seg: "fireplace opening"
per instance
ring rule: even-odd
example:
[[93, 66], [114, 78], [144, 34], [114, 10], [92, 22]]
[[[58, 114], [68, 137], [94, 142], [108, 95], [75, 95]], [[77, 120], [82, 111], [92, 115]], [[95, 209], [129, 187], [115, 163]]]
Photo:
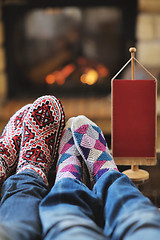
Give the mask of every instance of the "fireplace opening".
[[5, 41], [8, 81], [8, 98], [25, 98], [36, 97], [40, 95], [51, 94], [61, 97], [75, 97], [79, 96], [86, 97], [92, 96], [96, 97], [101, 96], [105, 96], [110, 93], [110, 80], [120, 67], [121, 68], [128, 58], [128, 48], [135, 44], [135, 24], [137, 9], [137, 2], [133, 0], [131, 1], [109, 1], [105, 5], [100, 2], [93, 6], [85, 5], [81, 6], [79, 0], [77, 5], [68, 5], [60, 6], [56, 5], [52, 6], [32, 5], [28, 3], [20, 5], [18, 4], [4, 4], [3, 9], [3, 17], [5, 33]]

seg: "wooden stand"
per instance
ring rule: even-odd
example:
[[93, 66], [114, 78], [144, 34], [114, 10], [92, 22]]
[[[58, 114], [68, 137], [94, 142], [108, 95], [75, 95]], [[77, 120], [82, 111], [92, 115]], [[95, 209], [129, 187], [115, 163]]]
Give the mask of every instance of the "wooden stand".
[[132, 168], [130, 169], [122, 172], [129, 177], [134, 183], [141, 182], [143, 182], [149, 179], [149, 173], [146, 171], [138, 168], [140, 167], [138, 165], [134, 165], [130, 167]]
[[[116, 164], [118, 163], [118, 165], [131, 165], [131, 169], [127, 170], [122, 173], [126, 174], [135, 184], [146, 181], [148, 178], [149, 180], [149, 174], [147, 171], [140, 169], [139, 170], [139, 165], [155, 165], [156, 161], [156, 155], [155, 157], [151, 155], [151, 157], [143, 157], [143, 156], [139, 158], [137, 157], [127, 157], [119, 156], [118, 158], [118, 155], [114, 156], [114, 154], [113, 154]], [[123, 67], [115, 76], [112, 80], [115, 80], [116, 76], [127, 66], [130, 61], [131, 63], [131, 72], [132, 80], [135, 80], [135, 61], [155, 80], [155, 81], [157, 85], [157, 81], [153, 75], [141, 64], [139, 62], [135, 57], [136, 48], [131, 47], [129, 50], [131, 54], [131, 58]], [[114, 85], [112, 83], [112, 97], [113, 95], [113, 87]], [[113, 122], [112, 124], [112, 137], [113, 135]], [[112, 139], [112, 146], [113, 144], [113, 137]], [[116, 91], [117, 95], [114, 96], [118, 96], [118, 91], [117, 93]], [[126, 81], [124, 80], [119, 80], [122, 81]], [[113, 109], [113, 105], [112, 103], [112, 107]], [[119, 104], [115, 106], [117, 107]], [[120, 84], [121, 86], [123, 85], [121, 84]], [[118, 143], [118, 141], [115, 142]], [[118, 118], [113, 118], [116, 119]]]
[[[148, 179], [149, 179], [149, 173], [146, 171], [141, 169], [140, 170], [138, 165], [131, 165], [131, 169], [124, 171], [122, 172], [125, 174], [134, 182], [137, 183], [135, 182], [140, 182], [140, 181], [142, 182]], [[136, 79], [135, 78], [135, 59], [134, 61], [135, 56], [136, 48], [132, 48], [134, 47], [130, 48], [129, 50], [131, 53], [131, 66], [132, 80]]]

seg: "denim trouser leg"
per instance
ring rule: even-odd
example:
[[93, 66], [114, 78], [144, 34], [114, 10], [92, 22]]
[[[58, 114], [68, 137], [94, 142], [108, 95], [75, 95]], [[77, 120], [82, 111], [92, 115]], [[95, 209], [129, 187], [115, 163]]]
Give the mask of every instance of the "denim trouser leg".
[[136, 240], [160, 239], [160, 211], [152, 204], [148, 198], [144, 197], [138, 189], [134, 185], [127, 176], [121, 173], [117, 172], [113, 170], [105, 174], [99, 179], [94, 187], [93, 191], [97, 194], [97, 197], [103, 200], [104, 207], [105, 221], [105, 233], [109, 239], [113, 239], [117, 240], [122, 239]]
[[31, 170], [26, 170], [10, 177], [5, 181], [2, 187], [1, 191], [2, 196], [0, 210], [0, 240], [30, 240], [34, 239], [41, 240], [41, 224], [39, 214], [39, 204], [42, 199], [48, 192], [48, 188], [40, 176]]
[[40, 215], [43, 228], [43, 236], [45, 240], [52, 240], [50, 239], [59, 240], [70, 240], [74, 239], [79, 240], [92, 240], [94, 239], [99, 240], [103, 240], [107, 238], [103, 235], [103, 230], [101, 227], [104, 223], [103, 219], [102, 206], [97, 199], [95, 194], [91, 191], [83, 184], [80, 181], [69, 178], [64, 178], [55, 184], [49, 193], [42, 201], [39, 208], [40, 210]]

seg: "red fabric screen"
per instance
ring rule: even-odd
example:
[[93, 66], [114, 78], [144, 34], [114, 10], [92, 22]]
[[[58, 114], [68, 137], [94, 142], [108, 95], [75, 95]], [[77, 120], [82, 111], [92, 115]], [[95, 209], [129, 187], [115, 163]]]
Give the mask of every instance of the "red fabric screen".
[[112, 83], [112, 145], [113, 157], [155, 157], [156, 148], [156, 84], [156, 80], [118, 80], [114, 79]]

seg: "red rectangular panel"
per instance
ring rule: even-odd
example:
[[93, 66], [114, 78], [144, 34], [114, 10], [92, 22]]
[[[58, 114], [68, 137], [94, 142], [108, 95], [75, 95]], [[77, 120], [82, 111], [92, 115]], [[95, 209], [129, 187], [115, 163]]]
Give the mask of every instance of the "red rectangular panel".
[[156, 87], [156, 80], [118, 80], [114, 79], [112, 83], [112, 149], [114, 157], [155, 157], [156, 151]]

